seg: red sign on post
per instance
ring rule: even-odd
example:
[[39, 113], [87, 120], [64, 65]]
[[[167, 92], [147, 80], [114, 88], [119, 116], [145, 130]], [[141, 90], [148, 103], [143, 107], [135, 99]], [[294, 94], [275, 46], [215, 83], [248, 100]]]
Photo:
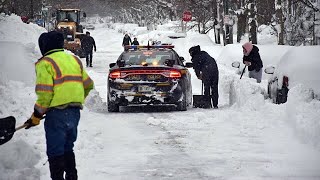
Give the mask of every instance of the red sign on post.
[[183, 17], [182, 20], [187, 22], [190, 21], [191, 21], [192, 17], [192, 15], [190, 11], [186, 11], [183, 13]]

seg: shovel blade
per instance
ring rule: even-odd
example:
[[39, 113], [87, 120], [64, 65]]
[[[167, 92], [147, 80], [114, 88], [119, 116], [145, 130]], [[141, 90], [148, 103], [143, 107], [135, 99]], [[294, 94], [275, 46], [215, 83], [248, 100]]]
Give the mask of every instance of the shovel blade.
[[208, 102], [208, 97], [204, 95], [193, 95], [193, 107], [196, 108], [206, 108], [211, 107], [211, 104], [209, 100]]
[[15, 131], [16, 119], [12, 116], [11, 116], [4, 118], [0, 118], [0, 145], [1, 145], [7, 142], [13, 137]]

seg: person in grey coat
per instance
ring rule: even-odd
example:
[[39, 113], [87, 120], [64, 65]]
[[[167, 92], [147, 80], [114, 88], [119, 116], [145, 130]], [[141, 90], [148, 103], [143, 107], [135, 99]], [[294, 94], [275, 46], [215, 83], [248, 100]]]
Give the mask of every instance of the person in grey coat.
[[[204, 95], [209, 97], [205, 99], [209, 100], [208, 104], [206, 108], [212, 108], [212, 104], [214, 108], [218, 108], [218, 97], [219, 99], [218, 91], [219, 71], [216, 62], [214, 58], [210, 56], [207, 52], [201, 50], [199, 45], [195, 46], [194, 46], [189, 49], [190, 56], [192, 57], [191, 61], [193, 62], [193, 67], [197, 77], [203, 82], [204, 86]], [[211, 105], [211, 101], [212, 99], [212, 103]]]

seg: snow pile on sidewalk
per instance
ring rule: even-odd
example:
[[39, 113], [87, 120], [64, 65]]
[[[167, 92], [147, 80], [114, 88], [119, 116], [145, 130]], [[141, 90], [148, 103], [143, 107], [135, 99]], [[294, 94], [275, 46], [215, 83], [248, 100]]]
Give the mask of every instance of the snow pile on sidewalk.
[[0, 152], [1, 156], [0, 157], [0, 179], [5, 180], [31, 180], [40, 179], [40, 170], [33, 167], [38, 163], [38, 159], [40, 158], [39, 153], [34, 150], [30, 145], [23, 141], [18, 141], [14, 143], [11, 143], [10, 147], [9, 145], [1, 145], [4, 146], [0, 148]]
[[289, 124], [294, 128], [296, 134], [303, 142], [314, 145], [320, 151], [320, 141], [319, 143], [320, 135], [320, 124], [319, 120], [320, 114], [320, 101], [314, 98], [314, 92], [310, 89], [305, 87], [300, 84], [294, 87], [289, 91], [288, 96], [288, 100], [286, 104], [286, 119]]
[[[17, 121], [16, 126], [23, 124], [30, 116], [33, 110], [33, 107], [36, 96], [34, 92], [34, 80], [35, 76], [34, 63], [41, 55], [37, 47], [38, 36], [46, 30], [33, 24], [24, 24], [19, 17], [15, 15], [7, 16], [0, 15], [0, 95], [1, 99], [0, 108], [0, 119], [9, 116], [14, 116]], [[16, 132], [11, 140], [0, 147], [0, 179], [18, 179], [29, 180], [40, 179], [40, 171], [36, 166], [40, 159], [40, 152], [46, 151], [40, 148], [45, 148], [44, 140], [43, 128], [36, 128], [27, 131], [23, 129]], [[37, 143], [37, 147], [32, 146]]]
[[38, 43], [38, 39], [39, 35], [40, 34], [46, 31], [45, 29], [35, 24], [30, 23], [30, 24], [23, 23], [20, 17], [21, 16], [14, 15], [8, 16], [1, 14], [0, 15], [0, 41], [4, 41], [17, 42], [27, 45], [26, 44], [30, 45], [31, 42], [35, 47]]
[[27, 24], [22, 22], [20, 17], [15, 15], [7, 16], [0, 14], [0, 59], [1, 57], [0, 66], [0, 85], [11, 80], [20, 81], [25, 83], [30, 84], [34, 82], [34, 66], [33, 64], [41, 55], [40, 51], [38, 47], [38, 39], [39, 35], [47, 30], [34, 24]]

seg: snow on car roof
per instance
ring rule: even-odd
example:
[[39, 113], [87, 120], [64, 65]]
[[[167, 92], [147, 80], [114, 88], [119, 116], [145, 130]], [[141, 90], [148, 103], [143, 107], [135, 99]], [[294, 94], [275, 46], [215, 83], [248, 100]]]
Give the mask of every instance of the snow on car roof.
[[303, 85], [313, 89], [315, 93], [320, 94], [320, 46], [301, 46], [299, 47], [294, 47], [287, 51], [280, 60], [276, 68], [275, 76], [276, 74], [279, 79], [279, 84], [282, 84], [282, 78], [285, 74], [285, 76], [289, 77], [289, 89], [298, 84], [303, 84]]

